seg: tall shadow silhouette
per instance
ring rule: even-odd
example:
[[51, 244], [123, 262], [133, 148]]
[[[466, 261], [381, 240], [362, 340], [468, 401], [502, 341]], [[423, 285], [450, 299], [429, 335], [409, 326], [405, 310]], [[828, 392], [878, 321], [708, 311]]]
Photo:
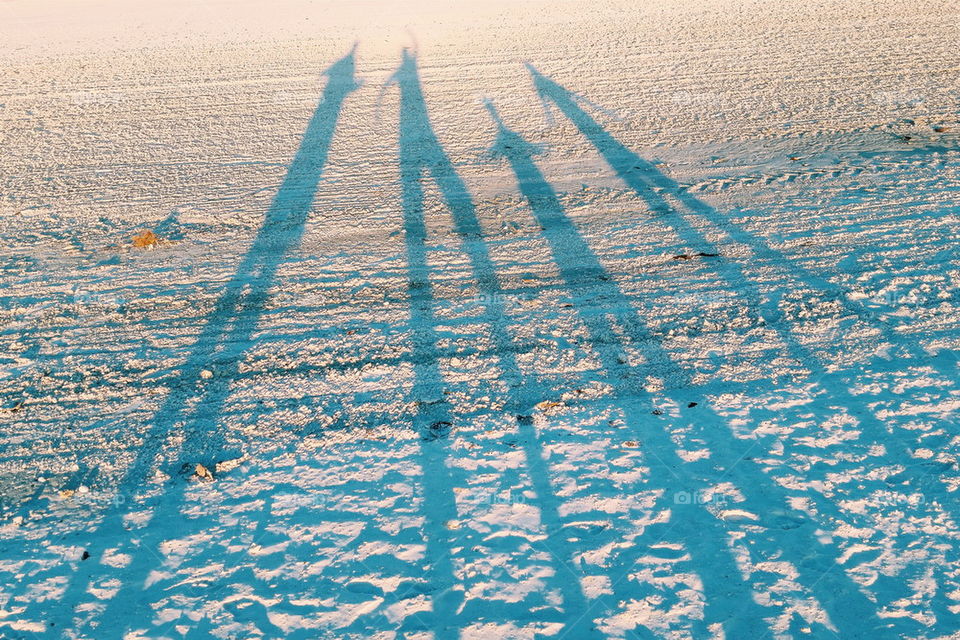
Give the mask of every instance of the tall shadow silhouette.
[[[236, 376], [268, 300], [268, 292], [285, 257], [301, 238], [324, 168], [344, 100], [358, 86], [354, 77], [356, 44], [348, 54], [323, 72], [328, 79], [319, 103], [306, 128], [295, 155], [254, 240], [205, 322], [180, 370], [183, 385], [170, 390], [143, 437], [143, 442], [119, 485], [119, 496], [135, 496], [152, 466], [164, 458], [163, 449], [168, 437], [178, 433], [182, 438], [181, 462], [202, 463], [212, 470], [218, 460], [234, 455], [224, 450], [225, 439], [216, 429], [223, 406], [230, 394], [232, 380]], [[168, 523], [153, 528], [147, 527], [137, 548], [128, 541], [132, 562], [123, 570], [123, 586], [98, 619], [111, 622], [136, 620], [136, 613], [128, 610], [130, 591], [142, 588], [158, 557], [152, 548], [169, 534]], [[188, 482], [178, 477], [179, 464], [170, 470], [175, 482], [155, 501], [152, 522], [178, 518]], [[124, 532], [123, 510], [120, 506], [108, 512], [90, 539], [105, 548]], [[82, 602], [89, 573], [77, 571], [70, 576], [60, 601], [66, 603]], [[125, 622], [109, 630], [103, 626], [96, 632], [97, 638], [124, 637]], [[56, 619], [58, 629], [71, 627], [71, 611]], [[198, 520], [179, 520], [187, 529], [203, 527]], [[205, 369], [216, 372], [213, 378], [205, 380], [201, 374]], [[88, 551], [95, 559], [103, 552], [94, 546]], [[39, 610], [42, 605], [34, 604], [31, 609]]]
[[[704, 492], [719, 468], [744, 496], [746, 505], [776, 504], [780, 513], [760, 513], [765, 533], [751, 535], [765, 554], [790, 560], [799, 573], [800, 582], [816, 596], [843, 637], [871, 637], [891, 626], [878, 618], [875, 605], [861, 592], [858, 586], [838, 565], [840, 550], [819, 541], [808, 518], [790, 507], [787, 493], [751, 462], [743, 462], [745, 445], [731, 436], [722, 417], [704, 407], [705, 424], [698, 434], [709, 446], [712, 458], [704, 462], [688, 462], [678, 457], [677, 446], [666, 431], [639, 419], [637, 411], [625, 410], [628, 424], [640, 433], [650, 454], [651, 482], [663, 483], [668, 497], [672, 490]], [[606, 306], [639, 345], [647, 361], [640, 371], [629, 365], [625, 346], [617, 341], [615, 328], [607, 315], [590, 313], [581, 308], [575, 308], [588, 331], [609, 382], [617, 387], [620, 380], [653, 371], [683, 387], [694, 386], [690, 374], [672, 360], [659, 342], [651, 338], [645, 322], [566, 215], [556, 193], [532, 160], [532, 149], [523, 138], [508, 129], [491, 108], [498, 128], [497, 148], [508, 159], [522, 193], [541, 227], [563, 278], [572, 292], [582, 288], [580, 274], [586, 272], [604, 275], [592, 285], [593, 293], [602, 295]], [[720, 520], [700, 505], [677, 506], [667, 535], [674, 531], [685, 542], [704, 585], [707, 621], [724, 621], [727, 637], [762, 637], [767, 634], [764, 618], [773, 615], [755, 602], [749, 585], [744, 581], [725, 542], [728, 530]], [[633, 562], [623, 559], [620, 572], [628, 571]], [[603, 136], [593, 127], [590, 134]], [[677, 483], [670, 483], [670, 476], [678, 478]], [[696, 236], [701, 247], [706, 241]]]
[[425, 157], [419, 151], [422, 144], [421, 113], [411, 112], [409, 75], [413, 72], [416, 83], [416, 71], [410, 69], [409, 55], [405, 52], [403, 63], [390, 80], [400, 87], [399, 164], [402, 189], [401, 203], [404, 213], [404, 229], [409, 277], [408, 286], [410, 309], [411, 348], [415, 365], [411, 396], [417, 410], [413, 418], [413, 428], [421, 437], [420, 443], [427, 555], [435, 587], [431, 595], [433, 620], [431, 625], [437, 637], [460, 637], [455, 615], [463, 600], [463, 592], [456, 589], [450, 535], [445, 523], [456, 519], [457, 510], [453, 489], [454, 483], [446, 459], [450, 453], [445, 440], [453, 423], [449, 404], [443, 396], [443, 377], [431, 353], [438, 340], [426, 248], [424, 244], [426, 233], [423, 208], [423, 192], [420, 182]]
[[[433, 178], [451, 215], [456, 233], [461, 237], [480, 295], [488, 302], [482, 316], [489, 329], [502, 377], [512, 389], [523, 388], [527, 382], [515, 360], [514, 349], [505, 324], [507, 316], [502, 307], [501, 289], [470, 194], [441, 145], [432, 127], [422, 90], [415, 56], [404, 50], [402, 64], [393, 77], [399, 88], [400, 104], [399, 139], [405, 238], [410, 282], [411, 328], [414, 337], [413, 354], [417, 366], [412, 393], [423, 409], [416, 419], [416, 428], [429, 439], [438, 430], [434, 425], [452, 424], [450, 407], [442, 397], [442, 375], [437, 365], [440, 339], [431, 285], [431, 272], [425, 242], [427, 235], [421, 179], [426, 172]], [[521, 420], [520, 427], [528, 471], [537, 497], [556, 569], [552, 581], [563, 597], [563, 613], [553, 610], [553, 619], [569, 619], [568, 629], [574, 637], [587, 639], [600, 636], [588, 616], [588, 604], [577, 580], [568, 578], [568, 572], [578, 575], [571, 567], [573, 552], [560, 531], [557, 500], [552, 489], [542, 454], [529, 423]], [[433, 497], [433, 504], [427, 503], [428, 518], [451, 518], [457, 514], [452, 497], [448, 497], [452, 484], [442, 462], [442, 440], [423, 444], [424, 469], [428, 483], [427, 498]], [[494, 613], [502, 617], [506, 611], [487, 611], [482, 603], [473, 600], [459, 615], [462, 620]], [[448, 627], [438, 626], [438, 637], [451, 637], [454, 620], [451, 603], [437, 602], [445, 611], [440, 617]], [[517, 611], [518, 617], [530, 615], [529, 610], [554, 609], [543, 602], [522, 602]], [[506, 401], [508, 410], [518, 410], [522, 404], [514, 391]], [[442, 527], [435, 524], [433, 536], [442, 536]], [[423, 407], [422, 400], [439, 398]]]
[[[757, 257], [783, 267], [808, 288], [821, 292], [828, 292], [851, 313], [870, 322], [874, 315], [864, 303], [852, 299], [838, 286], [796, 263], [768, 245], [763, 239], [749, 233], [683, 189], [673, 180], [618, 141], [578, 105], [572, 93], [528, 65], [536, 89], [541, 98], [553, 102], [560, 110], [594, 146], [617, 175], [653, 208], [662, 208], [665, 203], [662, 193], [670, 194], [679, 204], [727, 233], [736, 241], [750, 247]], [[831, 398], [855, 414], [862, 434], [861, 441], [884, 446], [884, 461], [904, 467], [904, 471], [883, 479], [890, 486], [906, 485], [924, 497], [927, 504], [935, 504], [952, 519], [955, 526], [960, 524], [960, 504], [948, 493], [948, 485], [941, 477], [949, 470], [957, 471], [955, 466], [915, 457], [912, 450], [918, 446], [913, 433], [892, 433], [886, 424], [876, 416], [867, 399], [852, 394], [842, 369], [828, 369], [813, 352], [798, 341], [789, 328], [790, 323], [778, 306], [775, 298], [763, 312], [786, 347], [788, 354], [809, 369], [810, 377], [830, 392]], [[948, 355], [930, 356], [923, 348], [884, 323], [878, 325], [882, 339], [894, 345], [900, 345], [916, 361], [929, 365], [949, 380], [957, 379], [956, 359]], [[717, 271], [731, 286], [748, 292], [748, 299], [756, 300], [760, 298], [757, 286], [732, 264], [716, 266]], [[690, 227], [677, 208], [662, 220], [674, 226], [680, 234], [689, 234]], [[821, 500], [817, 506], [827, 512], [837, 510]], [[880, 369], [891, 366], [874, 360]], [[694, 237], [702, 247], [707, 242]]]

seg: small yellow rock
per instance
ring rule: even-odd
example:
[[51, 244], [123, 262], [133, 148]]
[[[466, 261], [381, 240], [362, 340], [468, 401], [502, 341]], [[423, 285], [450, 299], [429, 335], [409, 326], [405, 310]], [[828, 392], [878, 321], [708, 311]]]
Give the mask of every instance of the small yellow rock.
[[150, 230], [144, 230], [133, 237], [132, 240], [133, 246], [137, 248], [145, 248], [153, 246], [159, 242], [159, 238]]
[[202, 480], [209, 481], [213, 481], [214, 477], [212, 473], [204, 465], [197, 463], [194, 470], [194, 476]]
[[541, 411], [545, 412], [551, 409], [558, 407], [563, 406], [562, 402], [546, 400], [539, 403], [534, 406]]

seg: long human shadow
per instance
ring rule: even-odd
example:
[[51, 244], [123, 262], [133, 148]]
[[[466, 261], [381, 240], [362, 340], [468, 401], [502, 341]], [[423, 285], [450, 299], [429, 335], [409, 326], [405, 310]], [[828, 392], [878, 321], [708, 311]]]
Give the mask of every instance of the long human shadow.
[[423, 190], [420, 182], [424, 160], [418, 151], [421, 143], [418, 115], [409, 113], [408, 58], [405, 52], [403, 63], [391, 80], [400, 87], [399, 160], [407, 260], [410, 313], [411, 349], [414, 362], [414, 376], [410, 395], [416, 409], [412, 425], [420, 440], [427, 560], [433, 581], [431, 595], [433, 620], [429, 622], [437, 637], [460, 637], [456, 613], [463, 600], [463, 592], [457, 590], [451, 550], [450, 534], [445, 523], [456, 519], [457, 509], [453, 493], [454, 481], [446, 461], [449, 455], [446, 438], [452, 425], [451, 409], [443, 396], [443, 378], [436, 361], [426, 357], [438, 341], [427, 252], [424, 243], [426, 235], [423, 206]]
[[[225, 439], [217, 431], [218, 418], [230, 393], [231, 381], [238, 372], [245, 351], [252, 345], [253, 336], [268, 300], [268, 292], [285, 257], [301, 238], [324, 168], [344, 100], [358, 86], [354, 76], [356, 44], [349, 53], [323, 72], [328, 79], [319, 103], [305, 129], [300, 145], [253, 241], [205, 322], [180, 370], [181, 386], [171, 389], [153, 419], [134, 458], [119, 485], [117, 507], [107, 513], [91, 537], [90, 555], [95, 559], [122, 534], [130, 538], [123, 525], [124, 505], [137, 495], [151, 467], [163, 459], [166, 440], [175, 433], [182, 437], [181, 462], [201, 463], [213, 470], [217, 461], [235, 455], [224, 450]], [[165, 520], [178, 518], [188, 482], [178, 477], [179, 463], [169, 470], [175, 481], [155, 501], [152, 519], [138, 547], [131, 550], [132, 561], [123, 572], [124, 583], [100, 617], [135, 619], [129, 608], [130, 591], [141, 588], [157, 559], [152, 547], [171, 533]], [[90, 571], [74, 571], [59, 601], [63, 603], [81, 602]], [[57, 620], [57, 628], [70, 628], [71, 612], [65, 610]], [[199, 520], [178, 522], [189, 529], [203, 527]], [[33, 602], [31, 609], [42, 614], [43, 605]], [[213, 378], [202, 375], [205, 370], [214, 372]], [[118, 638], [125, 632], [118, 626]]]
[[[470, 194], [441, 145], [432, 127], [422, 89], [415, 56], [405, 50], [401, 65], [392, 79], [399, 87], [400, 99], [399, 139], [405, 238], [410, 282], [411, 328], [413, 335], [413, 359], [416, 364], [412, 396], [422, 404], [416, 427], [429, 438], [439, 430], [434, 425], [449, 425], [453, 422], [449, 405], [442, 397], [443, 380], [436, 357], [440, 339], [431, 282], [432, 269], [428, 261], [422, 177], [426, 172], [433, 178], [452, 217], [456, 233], [460, 236], [481, 296], [490, 302], [483, 315], [490, 328], [502, 374], [511, 389], [524, 386], [524, 378], [517, 365], [504, 322], [507, 315], [497, 308], [501, 289]], [[576, 621], [569, 627], [576, 638], [601, 637], [587, 616], [588, 604], [577, 580], [568, 578], [572, 556], [570, 544], [559, 535], [558, 505], [543, 461], [542, 450], [536, 446], [536, 439], [527, 436], [523, 440], [527, 466], [553, 553], [551, 557], [557, 565], [552, 581], [563, 597], [563, 617], [554, 616], [555, 620], [565, 619]], [[432, 498], [436, 506], [427, 505], [428, 518], [455, 518], [456, 508], [448, 494], [453, 486], [442, 462], [445, 448], [441, 439], [423, 444], [425, 480], [430, 482], [426, 492], [428, 501]], [[437, 622], [438, 637], [450, 637], [456, 621], [449, 602]], [[471, 602], [459, 615], [459, 619], [490, 614], [481, 603]], [[508, 405], [514, 409], [520, 404], [514, 393]], [[434, 535], [439, 537], [443, 528], [434, 524]], [[522, 422], [521, 431], [530, 431], [532, 427]], [[538, 602], [536, 608], [542, 612], [547, 603]], [[511, 605], [504, 603], [503, 615]]]
[[[531, 148], [520, 136], [507, 129], [492, 102], [485, 103], [498, 129], [493, 151], [509, 160], [522, 194], [526, 199], [550, 247], [561, 276], [570, 294], [590, 293], [605, 301], [605, 308], [626, 325], [630, 339], [643, 344], [652, 343], [656, 340], [643, 325], [620, 313], [629, 306], [624, 296], [610, 280], [609, 275], [566, 217], [555, 193], [531, 159]], [[704, 509], [689, 513], [687, 522], [648, 527], [643, 537], [634, 543], [638, 552], [640, 541], [652, 543], [687, 534], [683, 541], [690, 554], [694, 570], [710, 566], [712, 570], [700, 573], [705, 604], [705, 621], [725, 620], [731, 637], [758, 637], [766, 633], [768, 628], [764, 617], [771, 614], [754, 600], [751, 587], [742, 577], [733, 556], [724, 543], [724, 533], [718, 520]], [[587, 328], [602, 363], [604, 381], [624, 391], [624, 380], [635, 381], [643, 379], [624, 364], [629, 360], [626, 351], [618, 341], [616, 329], [605, 314], [597, 314], [575, 304], [576, 311]], [[684, 463], [667, 443], [666, 433], [656, 444], [657, 452], [646, 460], [651, 468], [648, 486], [663, 489], [664, 495], [671, 497], [694, 486], [689, 478], [681, 486], [670, 483]], [[620, 602], [631, 598], [624, 585], [640, 554], [627, 554], [632, 560], [622, 559], [610, 585]], [[645, 352], [645, 373], [663, 373], [672, 369], [667, 351], [647, 348]], [[633, 429], [640, 427], [634, 412], [628, 409], [623, 412]], [[642, 387], [631, 389], [639, 395], [643, 395]], [[645, 436], [645, 442], [654, 443]]]
[[[831, 292], [851, 313], [869, 321], [874, 315], [862, 302], [851, 300], [841, 288], [796, 263], [771, 247], [762, 239], [747, 232], [708, 205], [682, 189], [678, 184], [617, 140], [580, 107], [572, 94], [528, 64], [536, 89], [542, 98], [551, 100], [596, 148], [617, 175], [652, 207], [662, 209], [665, 203], [662, 193], [668, 193], [686, 208], [727, 232], [734, 240], [750, 247], [757, 256], [788, 269], [793, 276], [812, 289]], [[789, 329], [789, 323], [775, 301], [766, 308], [765, 314], [792, 357], [808, 368], [812, 379], [818, 380], [823, 388], [828, 389], [831, 397], [856, 414], [862, 440], [885, 446], [884, 459], [895, 465], [902, 465], [906, 470], [884, 479], [891, 485], [907, 483], [929, 503], [938, 505], [956, 524], [960, 524], [960, 504], [949, 494], [947, 484], [939, 477], [950, 467], [915, 458], [907, 439], [892, 436], [885, 423], [877, 418], [868, 401], [851, 393], [843, 370], [829, 370], [812, 351], [800, 343]], [[951, 357], [931, 357], [917, 344], [912, 344], [888, 325], [881, 322], [879, 329], [883, 338], [894, 345], [901, 345], [917, 360], [931, 366], [949, 379], [956, 379], [956, 363]], [[747, 290], [753, 300], [760, 297], [757, 287], [732, 265], [726, 267], [713, 265], [732, 286]], [[660, 218], [666, 223], [687, 231], [690, 227], [678, 210], [670, 208], [671, 215]], [[829, 511], [831, 506], [821, 501], [818, 506]], [[698, 243], [704, 247], [706, 239]]]
[[[806, 517], [792, 509], [786, 491], [769, 478], [751, 462], [742, 462], [743, 445], [730, 436], [722, 417], [705, 407], [710, 423], [697, 433], [710, 445], [711, 457], [707, 464], [688, 463], [679, 457], [668, 432], [637, 420], [636, 413], [626, 412], [629, 425], [641, 432], [651, 456], [652, 478], [683, 474], [683, 489], [702, 492], [710, 488], [707, 480], [719, 468], [745, 497], [745, 504], [756, 507], [773, 502], [782, 515], [761, 514], [768, 529], [759, 539], [770, 553], [789, 559], [799, 573], [800, 583], [816, 597], [844, 638], [872, 636], [886, 625], [878, 618], [875, 606], [838, 564], [842, 553], [832, 545], [820, 542]], [[519, 135], [509, 130], [494, 113], [498, 129], [498, 148], [511, 164], [520, 189], [542, 229], [562, 276], [574, 290], [583, 270], [606, 275], [594, 285], [617, 313], [617, 318], [644, 353], [648, 363], [636, 368], [629, 365], [624, 346], [612, 338], [616, 329], [605, 315], [588, 313], [582, 308], [575, 308], [589, 332], [610, 383], [615, 384], [623, 378], [649, 372], [650, 363], [685, 388], [694, 384], [688, 372], [674, 363], [658, 341], [652, 339], [642, 317], [633, 308], [628, 297], [607, 274], [599, 260], [567, 216], [555, 192], [533, 162], [531, 148]], [[728, 637], [759, 637], [765, 634], [763, 620], [764, 610], [754, 602], [727, 549], [718, 550], [716, 543], [725, 539], [727, 530], [713, 514], [694, 504], [686, 510], [678, 507], [674, 517], [681, 521], [688, 538], [684, 540], [704, 583], [708, 621], [725, 620]], [[714, 599], [709, 592], [727, 593], [727, 599]]]

